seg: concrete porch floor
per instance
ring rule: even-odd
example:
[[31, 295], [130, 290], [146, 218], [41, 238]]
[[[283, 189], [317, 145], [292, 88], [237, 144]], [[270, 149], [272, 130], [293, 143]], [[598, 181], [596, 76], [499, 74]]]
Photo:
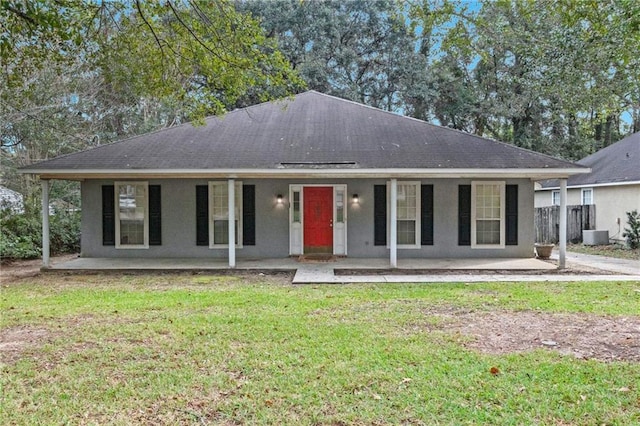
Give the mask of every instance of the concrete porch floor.
[[[183, 271], [193, 270], [204, 271], [229, 270], [227, 259], [185, 258], [80, 258], [57, 264], [53, 264], [50, 269], [56, 271], [77, 271], [81, 270], [92, 271]], [[518, 270], [523, 271], [543, 271], [556, 270], [556, 264], [531, 258], [523, 259], [507, 258], [509, 259], [399, 259], [397, 271], [404, 271], [479, 270], [495, 271], [499, 270], [510, 271]], [[286, 258], [256, 259], [238, 259], [235, 270], [243, 271], [247, 270], [278, 271], [295, 271], [302, 268], [312, 268], [339, 270], [363, 270], [377, 272], [390, 271], [388, 259], [338, 258], [330, 262], [311, 261], [299, 262], [296, 257]]]
[[532, 258], [524, 259], [400, 259], [398, 263], [399, 269], [390, 270], [388, 259], [369, 259], [341, 258], [331, 262], [300, 262], [295, 258], [276, 258], [272, 259], [238, 260], [235, 270], [229, 270], [226, 259], [162, 258], [156, 259], [134, 258], [78, 258], [51, 266], [50, 271], [66, 272], [176, 272], [187, 271], [210, 272], [250, 271], [279, 272], [295, 272], [292, 284], [327, 283], [350, 283], [465, 282], [498, 281], [502, 282], [525, 281], [630, 281], [640, 280], [639, 275], [593, 275], [558, 273], [555, 262], [547, 262]]

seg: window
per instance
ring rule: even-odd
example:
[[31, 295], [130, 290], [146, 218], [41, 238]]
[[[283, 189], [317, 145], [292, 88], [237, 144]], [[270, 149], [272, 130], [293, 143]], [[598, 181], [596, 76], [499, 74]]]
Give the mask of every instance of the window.
[[485, 248], [503, 248], [505, 244], [505, 182], [486, 182], [472, 182], [471, 225], [472, 247]]
[[292, 222], [296, 223], [300, 223], [301, 214], [300, 213], [301, 209], [300, 202], [300, 190], [293, 190], [292, 195], [293, 193], [293, 215]]
[[593, 204], [593, 189], [591, 188], [583, 188], [581, 192], [581, 204], [584, 205], [588, 205]]
[[557, 206], [555, 205], [559, 206], [560, 204], [560, 191], [556, 190], [555, 190], [553, 191], [552, 192], [552, 205]]
[[[228, 181], [222, 181], [218, 182], [209, 182], [209, 210], [210, 214], [209, 223], [209, 240], [211, 248], [219, 248], [228, 247], [229, 241], [228, 234], [229, 230], [228, 189]], [[235, 182], [235, 221], [234, 221], [236, 241], [235, 240], [236, 247], [241, 247], [242, 235], [242, 182]]]
[[344, 205], [345, 191], [342, 189], [336, 189], [336, 195], [335, 193], [336, 203], [336, 223], [344, 223]]
[[148, 221], [148, 182], [116, 182], [115, 186], [116, 202], [115, 217], [116, 227], [116, 248], [148, 248], [149, 244], [148, 231], [149, 226]]
[[[420, 248], [420, 224], [419, 220], [420, 216], [420, 182], [397, 182], [397, 244], [399, 248]], [[390, 200], [390, 183], [387, 188], [389, 193], [388, 200]], [[390, 217], [390, 212], [386, 217]]]

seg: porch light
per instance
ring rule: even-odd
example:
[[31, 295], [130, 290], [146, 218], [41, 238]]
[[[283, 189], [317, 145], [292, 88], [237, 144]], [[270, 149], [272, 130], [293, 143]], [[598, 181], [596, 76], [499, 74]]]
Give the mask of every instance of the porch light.
[[359, 204], [359, 195], [356, 193], [355, 192], [352, 196], [352, 202], [355, 204]]
[[283, 196], [282, 194], [278, 194], [276, 197], [276, 200], [277, 204], [283, 204]]

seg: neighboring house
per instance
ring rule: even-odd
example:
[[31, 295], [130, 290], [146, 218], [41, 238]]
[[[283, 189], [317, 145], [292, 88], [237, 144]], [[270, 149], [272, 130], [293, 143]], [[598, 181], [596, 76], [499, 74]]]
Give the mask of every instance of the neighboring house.
[[18, 214], [24, 212], [24, 204], [23, 195], [17, 192], [3, 186], [0, 186], [0, 208], [5, 208], [10, 209], [13, 213]]
[[533, 218], [534, 180], [565, 177], [589, 171], [584, 167], [510, 145], [419, 121], [309, 90], [292, 99], [261, 104], [206, 119], [204, 126], [181, 125], [25, 167], [20, 172], [40, 175], [46, 195], [48, 179], [82, 180], [82, 257], [174, 257], [227, 258], [233, 268], [236, 256], [247, 259], [274, 258], [311, 253], [323, 253], [354, 257], [390, 258], [390, 266], [396, 266], [397, 258], [532, 257], [534, 239]]
[[[579, 161], [578, 164], [592, 168], [590, 173], [572, 176], [567, 180], [567, 205], [574, 205], [595, 204], [596, 230], [608, 230], [610, 239], [617, 240], [623, 240], [622, 236], [627, 220], [626, 212], [634, 210], [640, 211], [640, 132], [625, 138]], [[559, 204], [559, 184], [557, 180], [542, 181], [536, 189], [535, 198], [535, 207], [541, 207]]]

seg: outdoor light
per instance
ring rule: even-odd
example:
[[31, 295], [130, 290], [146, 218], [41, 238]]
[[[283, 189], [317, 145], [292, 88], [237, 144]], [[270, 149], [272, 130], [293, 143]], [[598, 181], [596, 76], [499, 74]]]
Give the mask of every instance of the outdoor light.
[[359, 202], [359, 195], [356, 193], [355, 192], [352, 196], [352, 200], [354, 204], [358, 204]]
[[283, 204], [283, 196], [282, 194], [278, 194], [276, 198], [277, 204]]

